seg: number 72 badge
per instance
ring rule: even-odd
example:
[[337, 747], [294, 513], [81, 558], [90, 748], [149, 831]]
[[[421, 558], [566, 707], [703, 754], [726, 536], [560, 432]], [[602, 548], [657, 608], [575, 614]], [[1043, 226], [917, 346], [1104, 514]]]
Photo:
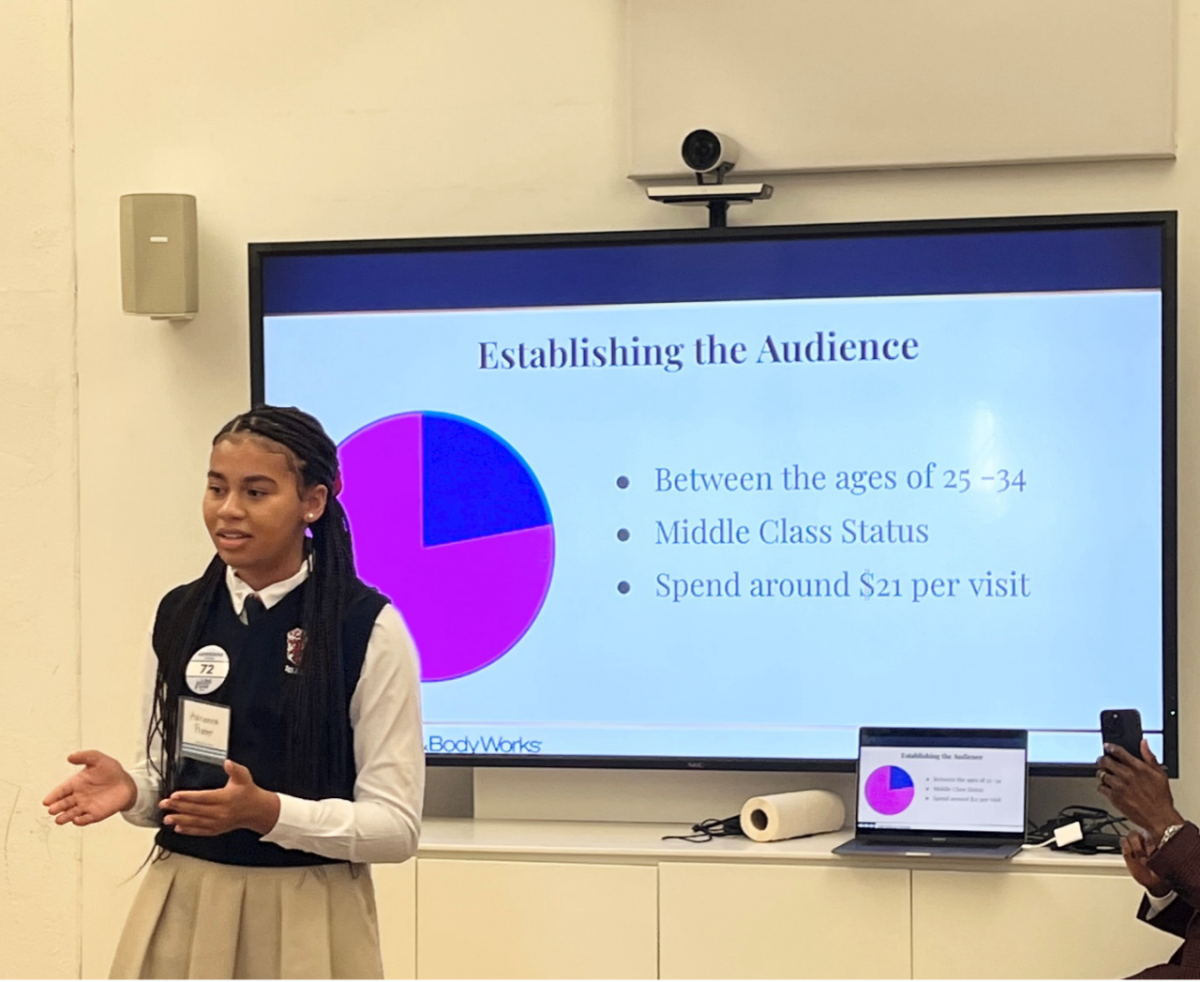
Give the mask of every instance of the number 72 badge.
[[218, 645], [207, 645], [196, 651], [188, 661], [185, 672], [186, 683], [190, 690], [200, 696], [214, 691], [222, 685], [228, 675], [230, 662], [227, 652]]

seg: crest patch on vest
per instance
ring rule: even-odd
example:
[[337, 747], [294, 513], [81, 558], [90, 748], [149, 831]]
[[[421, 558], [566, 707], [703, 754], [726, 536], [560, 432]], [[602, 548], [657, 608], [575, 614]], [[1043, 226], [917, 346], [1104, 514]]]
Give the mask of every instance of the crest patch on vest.
[[286, 659], [285, 672], [292, 674], [298, 673], [302, 659], [306, 639], [303, 630], [298, 627], [289, 630], [286, 639]]

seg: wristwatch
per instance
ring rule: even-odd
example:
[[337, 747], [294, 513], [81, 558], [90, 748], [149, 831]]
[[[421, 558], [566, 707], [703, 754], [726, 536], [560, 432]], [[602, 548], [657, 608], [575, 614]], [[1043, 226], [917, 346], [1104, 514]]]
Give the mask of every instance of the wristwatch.
[[1166, 828], [1158, 844], [1158, 848], [1162, 848], [1172, 837], [1184, 827], [1183, 824], [1175, 824]]

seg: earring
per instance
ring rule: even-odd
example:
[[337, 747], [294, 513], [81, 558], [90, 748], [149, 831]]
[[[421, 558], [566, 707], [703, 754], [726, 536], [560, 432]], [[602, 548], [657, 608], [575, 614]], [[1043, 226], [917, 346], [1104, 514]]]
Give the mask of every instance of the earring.
[[306, 520], [310, 523], [314, 521], [314, 517], [313, 513], [308, 513], [306, 516]]

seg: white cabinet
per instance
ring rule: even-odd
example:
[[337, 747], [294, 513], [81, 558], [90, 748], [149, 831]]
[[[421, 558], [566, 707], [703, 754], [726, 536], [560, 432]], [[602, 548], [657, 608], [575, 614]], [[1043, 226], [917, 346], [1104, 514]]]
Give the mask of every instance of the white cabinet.
[[1167, 959], [1177, 941], [1134, 919], [1140, 894], [1119, 856], [1084, 856], [1028, 851], [1007, 862], [845, 859], [830, 854], [847, 832], [763, 845], [737, 837], [700, 844], [661, 840], [679, 827], [596, 823], [441, 819], [426, 822], [418, 861], [399, 868], [397, 881], [379, 892], [386, 969], [390, 977], [445, 978], [1115, 978]]
[[421, 979], [464, 978], [654, 978], [657, 973], [657, 869], [652, 865], [617, 865], [555, 862], [421, 859], [418, 868], [417, 973]]
[[690, 863], [664, 863], [659, 866], [660, 977], [665, 979], [708, 978], [907, 978], [910, 972], [909, 909], [910, 878], [908, 869], [873, 869], [860, 867]]
[[379, 864], [372, 868], [379, 922], [384, 974], [386, 979], [416, 979], [416, 875], [418, 860], [411, 859], [403, 864]]
[[1122, 869], [1109, 868], [1086, 873], [1010, 870], [979, 872], [914, 870], [912, 874], [912, 924], [914, 978], [1020, 979], [1025, 978], [1122, 978], [1168, 958], [1179, 943], [1178, 939], [1134, 920], [1142, 891]]

